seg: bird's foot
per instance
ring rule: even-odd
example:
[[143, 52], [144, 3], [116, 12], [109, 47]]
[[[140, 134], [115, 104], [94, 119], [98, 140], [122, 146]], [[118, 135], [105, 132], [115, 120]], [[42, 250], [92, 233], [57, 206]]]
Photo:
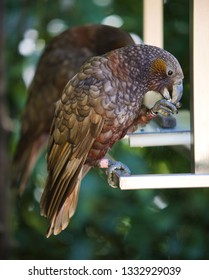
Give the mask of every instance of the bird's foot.
[[180, 107], [180, 103], [176, 104], [176, 105], [165, 99], [160, 99], [162, 100], [157, 101], [151, 110], [151, 112], [153, 115], [157, 115], [159, 113], [164, 116], [168, 116], [175, 113], [178, 113], [178, 108]]
[[127, 176], [131, 174], [131, 172], [129, 168], [124, 164], [118, 161], [114, 161], [109, 159], [103, 158], [98, 162], [98, 166], [101, 168], [103, 168], [107, 169], [106, 172], [108, 179], [108, 183], [111, 187], [116, 188], [119, 186], [119, 179], [118, 181], [119, 176]]
[[118, 161], [114, 161], [116, 162], [112, 162], [112, 163], [106, 172], [108, 177], [108, 183], [111, 187], [115, 188], [118, 187], [118, 176], [115, 174], [117, 174], [121, 176], [127, 175], [126, 176], [131, 174], [131, 172], [129, 168], [124, 164]]

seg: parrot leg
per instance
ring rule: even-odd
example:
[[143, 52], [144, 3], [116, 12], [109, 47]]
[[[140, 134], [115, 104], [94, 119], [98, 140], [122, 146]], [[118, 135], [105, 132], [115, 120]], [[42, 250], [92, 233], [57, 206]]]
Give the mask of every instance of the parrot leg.
[[119, 176], [126, 176], [131, 174], [131, 172], [129, 168], [124, 164], [118, 161], [111, 160], [106, 158], [103, 158], [97, 162], [97, 166], [101, 168], [107, 169], [106, 172], [108, 179], [108, 183], [111, 187], [116, 188], [117, 188], [119, 184], [118, 179]]

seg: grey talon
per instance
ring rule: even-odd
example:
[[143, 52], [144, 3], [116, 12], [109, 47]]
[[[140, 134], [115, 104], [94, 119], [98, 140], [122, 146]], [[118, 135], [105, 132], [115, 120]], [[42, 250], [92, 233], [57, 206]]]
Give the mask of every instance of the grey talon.
[[169, 101], [165, 99], [164, 99], [157, 101], [153, 107], [152, 110], [155, 113], [159, 113], [165, 116], [167, 116], [171, 114], [177, 113], [178, 111], [175, 105]]

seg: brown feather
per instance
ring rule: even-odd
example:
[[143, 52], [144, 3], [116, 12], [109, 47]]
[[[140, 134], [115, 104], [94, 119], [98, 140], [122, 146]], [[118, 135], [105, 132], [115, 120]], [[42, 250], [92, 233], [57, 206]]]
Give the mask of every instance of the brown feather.
[[[57, 105], [55, 117], [53, 122], [49, 141], [47, 163], [48, 161], [48, 169], [49, 173], [45, 189], [41, 199], [41, 213], [49, 218], [51, 224], [48, 231], [47, 236], [50, 236], [51, 233], [57, 234], [66, 227], [76, 208], [78, 196], [81, 180], [91, 167], [86, 167], [83, 172], [83, 167], [89, 152], [95, 140], [101, 131], [103, 126], [104, 122], [101, 116], [95, 113], [94, 109], [89, 109], [88, 117], [85, 113], [83, 121], [78, 120], [77, 115], [71, 119], [74, 123], [67, 123], [63, 125], [63, 123], [68, 113], [62, 105], [60, 100]], [[73, 95], [74, 87], [69, 86], [66, 95]], [[65, 101], [66, 97], [61, 100]]]

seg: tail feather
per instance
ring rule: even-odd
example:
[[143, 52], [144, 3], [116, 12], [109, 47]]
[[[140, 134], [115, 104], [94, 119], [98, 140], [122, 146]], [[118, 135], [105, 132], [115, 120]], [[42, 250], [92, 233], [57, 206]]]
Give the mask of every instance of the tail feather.
[[15, 158], [14, 163], [13, 161], [12, 187], [18, 188], [18, 193], [21, 194], [22, 194], [26, 186], [30, 175], [34, 165], [36, 161], [38, 156], [36, 152], [34, 152], [34, 148], [32, 144], [31, 146], [24, 150], [22, 156], [17, 155]]
[[79, 193], [81, 180], [78, 180], [75, 187], [73, 191], [66, 199], [62, 207], [57, 215], [54, 215], [51, 221], [51, 223], [47, 231], [46, 235], [47, 239], [51, 234], [57, 235], [68, 226], [69, 222], [75, 211], [77, 206], [78, 197]]
[[40, 137], [40, 138], [35, 141], [36, 142], [26, 143], [22, 141], [21, 140], [17, 148], [15, 156], [13, 162], [12, 183], [12, 187], [18, 187], [18, 194], [22, 194], [27, 184], [28, 180], [36, 162], [40, 155], [46, 145], [46, 137]]
[[[91, 167], [87, 165], [84, 165], [80, 171], [78, 177], [76, 174], [76, 179], [74, 182], [74, 186], [72, 187], [72, 180], [70, 181], [71, 187], [73, 190], [67, 197], [65, 195], [65, 199], [60, 210], [50, 208], [50, 212], [46, 207], [47, 207], [47, 203], [46, 203], [49, 198], [44, 195], [43, 196], [41, 202], [42, 215], [45, 215], [49, 217], [50, 221], [50, 225], [47, 232], [46, 236], [48, 237], [52, 234], [56, 235], [58, 234], [67, 227], [69, 223], [71, 218], [74, 214], [77, 206], [78, 196], [79, 194], [81, 181], [86, 174], [87, 174]], [[57, 206], [57, 203], [53, 204]], [[46, 209], [48, 210], [46, 213]]]

